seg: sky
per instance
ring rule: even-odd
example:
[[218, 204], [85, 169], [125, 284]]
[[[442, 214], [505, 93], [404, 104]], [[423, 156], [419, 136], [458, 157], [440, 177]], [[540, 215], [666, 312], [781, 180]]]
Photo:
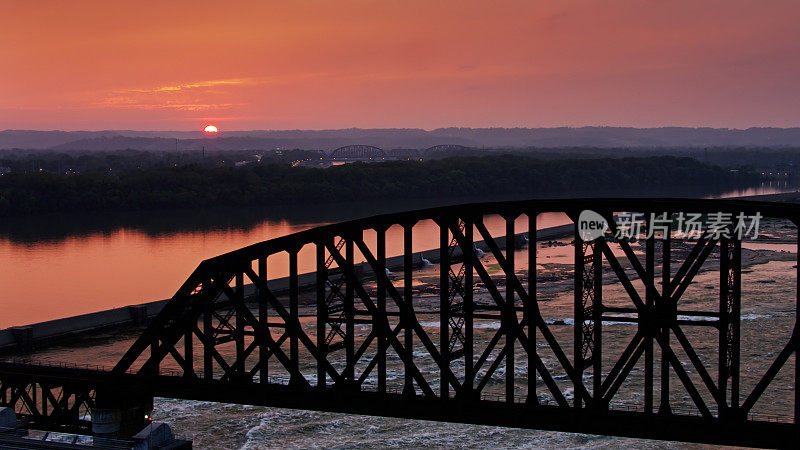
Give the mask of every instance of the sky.
[[210, 122], [223, 130], [280, 129], [379, 128], [611, 126], [701, 126], [743, 128], [754, 126], [800, 127], [800, 33], [800, 3], [795, 0], [677, 0], [461, 1], [373, 0], [210, 1], [4, 0], [0, 20], [0, 129], [85, 130], [122, 129], [151, 130], [198, 130]]

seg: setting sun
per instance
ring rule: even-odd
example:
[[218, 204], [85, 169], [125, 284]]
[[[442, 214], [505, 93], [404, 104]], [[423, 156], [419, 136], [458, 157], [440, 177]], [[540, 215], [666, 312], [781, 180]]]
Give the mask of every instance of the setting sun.
[[204, 132], [209, 133], [217, 133], [218, 131], [217, 127], [213, 125], [209, 125], [204, 128]]

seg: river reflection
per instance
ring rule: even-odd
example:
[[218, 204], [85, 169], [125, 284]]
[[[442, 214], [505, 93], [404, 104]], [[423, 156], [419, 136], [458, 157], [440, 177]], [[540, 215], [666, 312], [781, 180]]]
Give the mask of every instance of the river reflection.
[[[170, 297], [200, 261], [241, 247], [324, 224], [378, 214], [474, 201], [498, 200], [489, 197], [480, 199], [375, 202], [340, 205], [335, 204], [246, 210], [220, 209], [203, 211], [116, 213], [46, 216], [6, 219], [0, 223], [0, 301], [5, 311], [0, 318], [0, 328], [58, 318]], [[414, 251], [436, 248], [439, 242], [438, 230], [432, 222], [420, 222], [414, 229]], [[698, 197], [743, 195], [743, 191], [690, 193], [678, 190], [636, 193], [640, 196], [693, 196]], [[400, 255], [402, 230], [394, 226], [387, 233], [387, 255]], [[314, 250], [308, 247], [300, 252], [299, 269], [301, 273], [314, 270]], [[564, 224], [569, 220], [561, 214], [544, 214], [539, 217], [537, 228]], [[744, 193], [767, 194], [795, 190], [786, 185], [764, 185]], [[505, 222], [498, 217], [486, 217], [486, 226], [494, 234], [503, 232]], [[270, 263], [269, 278], [287, 275], [286, 264]], [[621, 193], [579, 192], [561, 197], [615, 196]], [[523, 215], [515, 225], [519, 232], [527, 230], [527, 219]], [[368, 232], [364, 235], [368, 243], [375, 237]]]

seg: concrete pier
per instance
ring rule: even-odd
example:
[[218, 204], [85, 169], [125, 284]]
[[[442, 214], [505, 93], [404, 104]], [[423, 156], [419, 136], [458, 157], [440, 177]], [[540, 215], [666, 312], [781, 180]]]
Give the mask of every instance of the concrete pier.
[[33, 327], [31, 326], [18, 326], [10, 329], [13, 337], [17, 345], [17, 349], [21, 352], [29, 352], [33, 350], [34, 346]]
[[6, 407], [0, 407], [0, 430], [4, 430], [13, 429], [17, 427], [17, 422], [16, 415], [13, 409]]
[[97, 387], [96, 393], [95, 404], [91, 411], [92, 427], [92, 434], [97, 438], [104, 438], [117, 440], [122, 439], [129, 439], [150, 423], [146, 417], [153, 411], [153, 396], [143, 390], [120, 389], [114, 386]]
[[164, 423], [154, 422], [149, 424], [132, 438], [134, 443], [134, 450], [172, 449], [192, 449], [192, 441], [176, 439], [170, 427]]
[[127, 434], [134, 422], [140, 421], [135, 407], [126, 409], [112, 408], [93, 408], [92, 415], [93, 436], [34, 430], [18, 426], [16, 414], [11, 408], [4, 407], [0, 409], [0, 448], [37, 449], [121, 448], [139, 450], [184, 450], [192, 448], [192, 441], [177, 439], [168, 424], [145, 421], [145, 425], [135, 435]]

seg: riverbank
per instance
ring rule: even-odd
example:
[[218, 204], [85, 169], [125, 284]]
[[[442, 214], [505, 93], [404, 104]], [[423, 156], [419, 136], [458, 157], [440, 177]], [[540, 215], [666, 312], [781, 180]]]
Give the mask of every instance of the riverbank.
[[145, 169], [120, 175], [105, 174], [11, 173], [0, 178], [0, 217], [76, 211], [153, 211], [167, 209], [202, 209], [219, 206], [258, 207], [277, 207], [300, 204], [311, 206], [319, 203], [348, 201], [447, 198], [455, 196], [478, 196], [491, 192], [501, 195], [550, 195], [587, 189], [597, 190], [616, 189], [638, 190], [643, 186], [664, 189], [677, 185], [699, 189], [717, 190], [735, 186], [754, 186], [762, 180], [758, 174], [734, 172], [687, 157], [657, 156], [614, 158], [544, 160], [528, 156], [506, 154], [478, 157], [466, 157], [427, 161], [389, 161], [378, 164], [346, 164], [325, 169], [294, 167], [276, 164], [248, 165], [237, 168], [191, 166]]

